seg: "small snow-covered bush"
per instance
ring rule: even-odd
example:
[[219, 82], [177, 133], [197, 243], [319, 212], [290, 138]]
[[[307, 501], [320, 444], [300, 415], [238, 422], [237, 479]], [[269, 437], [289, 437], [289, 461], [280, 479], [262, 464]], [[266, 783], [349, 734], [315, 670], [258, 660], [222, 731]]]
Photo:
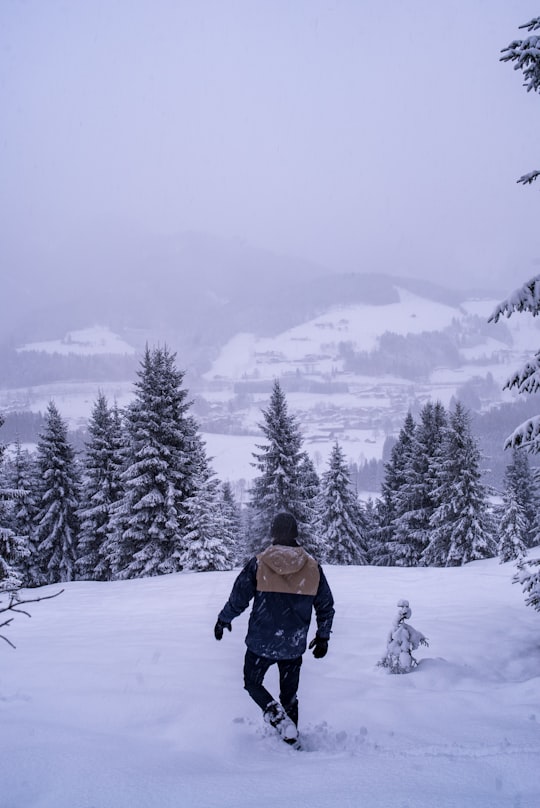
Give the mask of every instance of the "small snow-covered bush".
[[388, 636], [386, 655], [379, 661], [378, 665], [387, 669], [389, 673], [394, 673], [398, 674], [411, 672], [418, 664], [417, 660], [412, 656], [412, 651], [417, 649], [421, 645], [429, 646], [426, 636], [404, 621], [411, 617], [412, 611], [407, 600], [401, 600], [397, 603], [398, 611], [391, 630]]

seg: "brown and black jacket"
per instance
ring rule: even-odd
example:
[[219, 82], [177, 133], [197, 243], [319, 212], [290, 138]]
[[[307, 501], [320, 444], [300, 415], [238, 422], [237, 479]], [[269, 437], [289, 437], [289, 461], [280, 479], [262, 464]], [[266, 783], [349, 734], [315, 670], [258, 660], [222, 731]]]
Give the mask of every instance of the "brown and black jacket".
[[317, 622], [317, 633], [320, 637], [329, 638], [334, 614], [334, 602], [330, 588], [320, 565], [300, 546], [287, 546], [275, 544], [250, 560], [236, 579], [230, 597], [219, 616], [221, 622], [229, 623], [246, 609], [253, 597], [253, 603], [245, 644], [254, 654], [272, 659], [291, 659], [301, 656], [306, 650], [307, 634], [314, 608]]

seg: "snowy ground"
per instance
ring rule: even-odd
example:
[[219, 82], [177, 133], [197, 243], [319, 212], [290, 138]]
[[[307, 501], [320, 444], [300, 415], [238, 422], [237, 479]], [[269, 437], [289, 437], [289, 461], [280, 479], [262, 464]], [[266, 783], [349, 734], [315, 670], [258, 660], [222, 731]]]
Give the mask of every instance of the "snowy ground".
[[[236, 573], [182, 574], [130, 582], [68, 584], [59, 598], [32, 606], [33, 619], [18, 616], [8, 631], [17, 651], [2, 643], [0, 683], [0, 803], [3, 808], [271, 808], [359, 808], [538, 808], [540, 791], [540, 615], [524, 605], [520, 589], [510, 583], [513, 567], [491, 560], [456, 569], [327, 568], [327, 575], [336, 597], [335, 631], [325, 660], [305, 656], [300, 693], [300, 728], [305, 751], [294, 751], [264, 730], [257, 708], [242, 689], [241, 676], [247, 614], [238, 619], [220, 644], [213, 639], [213, 625]], [[416, 652], [421, 665], [412, 674], [392, 677], [377, 667], [399, 598], [409, 598], [413, 612], [410, 623], [429, 637], [431, 647]]]

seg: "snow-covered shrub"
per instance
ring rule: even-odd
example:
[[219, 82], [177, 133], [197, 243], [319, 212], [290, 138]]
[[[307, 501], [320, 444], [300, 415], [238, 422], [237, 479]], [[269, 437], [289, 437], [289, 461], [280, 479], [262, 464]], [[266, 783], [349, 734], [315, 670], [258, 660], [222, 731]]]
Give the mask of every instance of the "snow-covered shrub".
[[413, 627], [404, 621], [411, 617], [412, 611], [407, 600], [400, 600], [397, 605], [398, 612], [388, 636], [386, 655], [379, 661], [378, 665], [387, 669], [389, 673], [401, 674], [411, 672], [418, 664], [417, 660], [412, 656], [412, 651], [417, 649], [421, 645], [428, 646], [427, 638]]

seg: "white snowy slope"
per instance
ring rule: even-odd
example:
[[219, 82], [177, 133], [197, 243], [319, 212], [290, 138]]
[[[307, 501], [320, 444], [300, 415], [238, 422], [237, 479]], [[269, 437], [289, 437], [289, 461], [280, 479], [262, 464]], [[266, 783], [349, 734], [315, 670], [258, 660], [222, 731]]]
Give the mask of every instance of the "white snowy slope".
[[[520, 587], [510, 584], [514, 566], [491, 560], [453, 569], [326, 568], [336, 601], [335, 628], [325, 660], [305, 656], [300, 689], [300, 731], [305, 752], [292, 750], [264, 729], [258, 710], [241, 687], [246, 612], [219, 644], [212, 635], [216, 616], [227, 597], [236, 573], [181, 574], [127, 582], [67, 584], [60, 598], [31, 605], [32, 619], [19, 615], [6, 631], [18, 649], [0, 644], [0, 805], [4, 808], [271, 808], [358, 808], [538, 808], [540, 792], [540, 615], [524, 605]], [[411, 675], [394, 676], [377, 667], [400, 598], [408, 599], [413, 610], [409, 623], [428, 637], [431, 645], [414, 653], [421, 663]], [[61, 587], [46, 587], [41, 593], [52, 593]], [[268, 679], [275, 692], [274, 672]]]
[[17, 350], [22, 351], [33, 351], [66, 355], [70, 354], [87, 355], [112, 354], [135, 354], [135, 349], [106, 326], [95, 325], [84, 329], [69, 332], [61, 339], [26, 344]]

